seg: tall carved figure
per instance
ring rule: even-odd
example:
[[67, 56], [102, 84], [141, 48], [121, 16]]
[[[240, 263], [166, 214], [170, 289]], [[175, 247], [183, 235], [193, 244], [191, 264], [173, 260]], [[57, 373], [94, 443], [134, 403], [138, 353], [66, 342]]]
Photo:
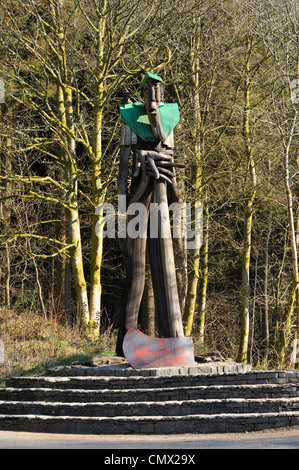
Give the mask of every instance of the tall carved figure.
[[[146, 229], [143, 235], [135, 237], [127, 235], [125, 256], [127, 272], [127, 278], [126, 287], [119, 307], [119, 334], [117, 348], [117, 353], [122, 354], [122, 340], [129, 329], [137, 327], [140, 307], [144, 290], [146, 265], [146, 252], [148, 247], [149, 260], [154, 293], [157, 324], [159, 335], [163, 337], [184, 337], [177, 285], [172, 240], [169, 219], [169, 205], [179, 199], [176, 181], [175, 168], [184, 166], [174, 162], [173, 153], [174, 142], [173, 131], [180, 119], [179, 110], [177, 104], [167, 104], [161, 101], [164, 87], [162, 78], [147, 71], [141, 85], [144, 99], [144, 103], [136, 103], [120, 104], [122, 124], [120, 163], [118, 183], [118, 190], [119, 196], [126, 197], [127, 217], [127, 224], [132, 218], [134, 204], [138, 203], [143, 205], [145, 210], [140, 212], [139, 217], [144, 217], [142, 224]], [[152, 207], [158, 207], [158, 215], [159, 219], [158, 232], [151, 226], [152, 220], [150, 213]], [[133, 157], [133, 165], [130, 165], [130, 157]], [[128, 169], [132, 168], [131, 179]], [[128, 189], [128, 180], [132, 181]]]

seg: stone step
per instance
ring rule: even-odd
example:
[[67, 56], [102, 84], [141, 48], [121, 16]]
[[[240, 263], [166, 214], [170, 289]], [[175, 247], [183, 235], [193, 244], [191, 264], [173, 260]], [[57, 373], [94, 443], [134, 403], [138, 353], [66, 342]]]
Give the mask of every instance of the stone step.
[[265, 429], [299, 425], [299, 411], [287, 411], [289, 412], [267, 413], [223, 414], [180, 416], [160, 416], [150, 417], [146, 416], [134, 417], [80, 417], [66, 416], [60, 417], [32, 415], [0, 415], [0, 430], [10, 430], [22, 432], [57, 433], [88, 434], [166, 434], [201, 433], [243, 432], [258, 431]]
[[269, 413], [273, 413], [291, 411], [299, 411], [299, 397], [295, 398], [261, 399], [217, 399], [174, 401], [156, 402], [112, 402], [100, 403], [96, 402], [86, 403], [71, 402], [67, 403], [59, 402], [51, 403], [38, 401], [34, 402], [28, 401], [4, 401], [0, 402], [0, 415], [7, 415], [79, 416], [93, 417], [146, 416], [178, 416], [207, 414], [208, 415], [224, 413], [222, 414]]
[[180, 368], [165, 371], [157, 370], [153, 373], [146, 371], [119, 370], [119, 374], [113, 374], [113, 368], [107, 369], [108, 373], [101, 376], [86, 373], [93, 368], [75, 369], [71, 366], [64, 377], [61, 372], [45, 377], [15, 377], [7, 380], [7, 388], [0, 388], [0, 430], [70, 433], [111, 434], [117, 433], [121, 434], [132, 433], [154, 434], [237, 432], [251, 431], [299, 424], [299, 371], [248, 371], [210, 374], [204, 373], [193, 374], [194, 370], [184, 371]]
[[115, 364], [95, 366], [76, 365], [58, 366], [48, 370], [48, 375], [55, 376], [106, 376], [125, 377], [129, 376], [133, 377], [142, 376], [144, 377], [184, 375], [200, 375], [230, 373], [238, 374], [247, 372], [252, 370], [252, 366], [248, 364], [244, 364], [229, 362], [220, 362], [198, 363], [195, 362], [194, 365], [188, 366], [167, 367], [157, 368], [133, 369], [128, 363], [124, 364]]
[[272, 371], [268, 372], [260, 371], [238, 374], [230, 374], [184, 375], [148, 377], [138, 376], [116, 377], [81, 376], [71, 377], [54, 377], [50, 376], [40, 377], [14, 377], [7, 379], [6, 384], [9, 387], [24, 388], [46, 388], [69, 389], [86, 389], [90, 390], [97, 389], [130, 389], [143, 388], [147, 389], [152, 388], [163, 388], [188, 386], [191, 387], [200, 385], [207, 386], [215, 385], [266, 384], [276, 384], [295, 383], [299, 381], [299, 371]]
[[213, 399], [238, 398], [248, 399], [269, 398], [293, 398], [299, 396], [299, 382], [295, 383], [279, 384], [213, 385], [209, 386], [177, 387], [149, 389], [101, 389], [97, 390], [77, 389], [35, 388], [13, 388], [9, 387], [0, 389], [0, 401], [36, 401], [59, 402], [78, 402], [82, 403], [99, 402], [133, 402], [148, 401], [152, 402], [182, 400]]

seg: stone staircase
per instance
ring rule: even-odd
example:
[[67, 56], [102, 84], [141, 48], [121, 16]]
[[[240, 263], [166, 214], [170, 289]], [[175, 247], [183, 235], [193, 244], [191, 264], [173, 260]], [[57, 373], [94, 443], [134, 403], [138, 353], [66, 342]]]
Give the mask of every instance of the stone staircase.
[[135, 371], [120, 371], [107, 369], [99, 375], [91, 368], [78, 368], [76, 375], [70, 370], [43, 377], [14, 377], [7, 380], [6, 388], [0, 388], [0, 430], [86, 434], [170, 434], [244, 432], [299, 425], [299, 371], [254, 371], [226, 373], [192, 374], [184, 374], [179, 370], [167, 371], [167, 375], [150, 376], [146, 371], [137, 376]]

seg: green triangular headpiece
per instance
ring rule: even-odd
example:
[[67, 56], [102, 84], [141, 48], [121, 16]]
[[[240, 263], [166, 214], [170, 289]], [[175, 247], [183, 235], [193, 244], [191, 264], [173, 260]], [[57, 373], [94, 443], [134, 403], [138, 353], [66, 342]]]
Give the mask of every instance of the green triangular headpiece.
[[[120, 104], [120, 110], [122, 121], [127, 125], [143, 140], [147, 142], [156, 142], [157, 140], [152, 133], [148, 116], [146, 112], [145, 104], [136, 102], [138, 103], [132, 103], [125, 105]], [[162, 101], [158, 109], [161, 122], [164, 131], [167, 137], [168, 137], [180, 120], [180, 115], [178, 105], [175, 103], [164, 103]]]
[[163, 83], [163, 79], [161, 77], [150, 72], [146, 72], [146, 73], [141, 83], [141, 86], [143, 86], [150, 77], [152, 79], [160, 82]]

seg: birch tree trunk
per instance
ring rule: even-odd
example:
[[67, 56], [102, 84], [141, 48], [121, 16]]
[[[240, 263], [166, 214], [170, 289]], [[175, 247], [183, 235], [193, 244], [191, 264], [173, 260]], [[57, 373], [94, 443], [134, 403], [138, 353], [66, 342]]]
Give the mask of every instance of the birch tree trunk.
[[[95, 78], [95, 95], [94, 118], [93, 143], [92, 180], [92, 201], [95, 208], [104, 202], [105, 194], [102, 187], [101, 175], [102, 165], [102, 137], [103, 115], [103, 99], [105, 83], [104, 72], [104, 40], [106, 29], [106, 20], [107, 0], [101, 2], [100, 11], [101, 15], [98, 22], [97, 39], [97, 78]], [[101, 282], [101, 271], [103, 251], [103, 226], [101, 219], [103, 215], [101, 210], [96, 210], [93, 215], [92, 233], [91, 240], [91, 270], [90, 293], [90, 320], [92, 328], [95, 334], [99, 334], [99, 330], [101, 310], [102, 287]]]
[[[5, 278], [5, 304], [8, 309], [11, 307], [11, 253], [9, 244], [5, 244], [6, 261]], [[12, 186], [10, 182], [6, 182], [5, 188], [4, 195], [9, 198], [3, 202], [3, 214], [4, 230], [6, 234], [10, 228], [11, 214], [11, 202], [10, 198]], [[12, 141], [10, 137], [6, 137], [6, 154], [5, 163], [4, 163], [7, 174], [11, 174], [12, 170], [12, 153]]]
[[[90, 320], [87, 288], [84, 271], [81, 238], [80, 220], [78, 202], [78, 183], [76, 161], [76, 142], [72, 137], [68, 137], [68, 161], [66, 165], [67, 169], [68, 195], [68, 213], [67, 215], [69, 227], [71, 248], [71, 261], [77, 297], [78, 307], [79, 322], [83, 325], [87, 324]], [[72, 98], [72, 90], [67, 86], [64, 91], [67, 127], [74, 133], [73, 111]]]
[[[8, 233], [10, 229], [11, 215], [11, 203], [10, 196], [12, 187], [11, 182], [7, 181], [3, 187], [1, 184], [3, 192], [2, 194], [3, 198], [0, 202], [0, 214], [1, 228], [3, 233]], [[4, 304], [9, 310], [11, 306], [11, 295], [10, 291], [11, 275], [11, 257], [10, 246], [6, 243], [4, 247], [5, 251], [5, 260], [2, 268], [4, 273], [3, 277], [4, 283], [3, 289], [4, 295]], [[0, 143], [2, 152], [1, 159], [3, 158], [1, 164], [4, 169], [5, 174], [12, 174], [12, 140], [10, 136], [4, 136], [0, 139]], [[9, 113], [7, 104], [3, 103], [0, 103], [0, 121], [3, 121]]]
[[209, 209], [207, 204], [204, 209], [204, 224], [203, 245], [201, 249], [201, 258], [202, 268], [200, 285], [199, 292], [199, 319], [198, 323], [199, 339], [199, 344], [202, 348], [204, 345], [205, 332], [206, 306], [207, 297], [208, 275], [208, 261], [209, 239]]
[[[191, 177], [192, 184], [193, 204], [202, 203], [202, 192], [201, 188], [202, 182], [202, 148], [204, 143], [201, 131], [201, 124], [202, 124], [199, 92], [200, 68], [200, 29], [201, 31], [200, 18], [194, 21], [194, 32], [191, 41], [191, 69], [193, 84], [193, 121], [194, 125], [193, 136], [193, 159]], [[185, 336], [190, 336], [192, 329], [194, 316], [196, 308], [197, 294], [197, 289], [200, 276], [200, 245], [196, 249], [192, 250], [188, 267], [188, 278], [186, 299], [183, 317], [184, 332]]]
[[[62, 257], [57, 257], [55, 261], [55, 276], [54, 281], [55, 285], [54, 290], [54, 303], [56, 312], [62, 311], [62, 314], [69, 316], [72, 307], [71, 288], [71, 267], [70, 262], [66, 255]], [[56, 220], [55, 225], [56, 239], [62, 243], [69, 244], [69, 233], [67, 219], [67, 209], [60, 204], [56, 204]], [[61, 135], [62, 142], [60, 147], [57, 151], [58, 157], [62, 163], [57, 170], [55, 176], [57, 180], [61, 180], [66, 181], [66, 166], [67, 162], [66, 143], [66, 138]], [[57, 106], [60, 120], [66, 127], [66, 121], [63, 90], [59, 83], [57, 86]], [[61, 191], [61, 199], [66, 205], [66, 196], [65, 192]]]
[[251, 142], [250, 115], [250, 90], [251, 86], [250, 67], [250, 60], [252, 52], [252, 37], [250, 33], [247, 38], [247, 51], [245, 67], [245, 77], [244, 96], [245, 102], [243, 122], [243, 135], [247, 160], [248, 169], [250, 174], [250, 187], [246, 197], [245, 204], [244, 218], [243, 237], [242, 272], [241, 309], [241, 328], [238, 354], [237, 358], [238, 362], [247, 363], [247, 357], [249, 338], [250, 316], [250, 277], [249, 273], [250, 269], [251, 249], [252, 226], [253, 216], [253, 207], [255, 199], [257, 182], [256, 177], [256, 173]]
[[285, 356], [285, 350], [287, 346], [287, 340], [290, 336], [291, 323], [291, 319], [293, 315], [293, 305], [295, 305], [296, 336], [297, 340], [299, 337], [299, 280], [298, 259], [298, 255], [296, 237], [296, 223], [294, 215], [294, 206], [293, 197], [290, 179], [289, 160], [289, 156], [290, 148], [293, 138], [298, 116], [298, 111], [294, 107], [294, 115], [292, 124], [287, 141], [284, 140], [284, 157], [285, 187], [286, 191], [288, 212], [289, 228], [289, 233], [291, 244], [293, 275], [293, 294], [291, 300], [291, 305], [289, 311], [288, 317], [286, 320], [284, 336], [285, 336], [283, 356]]
[[265, 262], [264, 285], [264, 296], [265, 304], [264, 311], [265, 309], [264, 324], [264, 333], [265, 349], [263, 359], [263, 364], [267, 364], [269, 352], [270, 344], [270, 338], [269, 315], [269, 306], [268, 283], [269, 259], [269, 247], [272, 225], [272, 214], [270, 213], [268, 217], [268, 221], [267, 228], [268, 230], [266, 239], [265, 254]]
[[61, 90], [59, 95], [63, 101], [59, 103], [59, 111], [62, 125], [62, 129], [67, 128], [63, 135], [66, 133], [66, 149], [64, 166], [68, 189], [67, 194], [67, 217], [71, 248], [71, 262], [76, 292], [79, 321], [82, 326], [89, 322], [89, 309], [87, 288], [84, 271], [82, 251], [80, 221], [78, 203], [78, 175], [76, 157], [76, 147], [74, 117], [73, 100], [73, 92], [69, 82], [69, 77], [67, 65], [66, 42], [66, 38], [63, 29], [63, 0], [57, 0], [52, 9], [52, 15], [56, 18], [58, 41], [58, 62], [60, 75], [62, 79]]

